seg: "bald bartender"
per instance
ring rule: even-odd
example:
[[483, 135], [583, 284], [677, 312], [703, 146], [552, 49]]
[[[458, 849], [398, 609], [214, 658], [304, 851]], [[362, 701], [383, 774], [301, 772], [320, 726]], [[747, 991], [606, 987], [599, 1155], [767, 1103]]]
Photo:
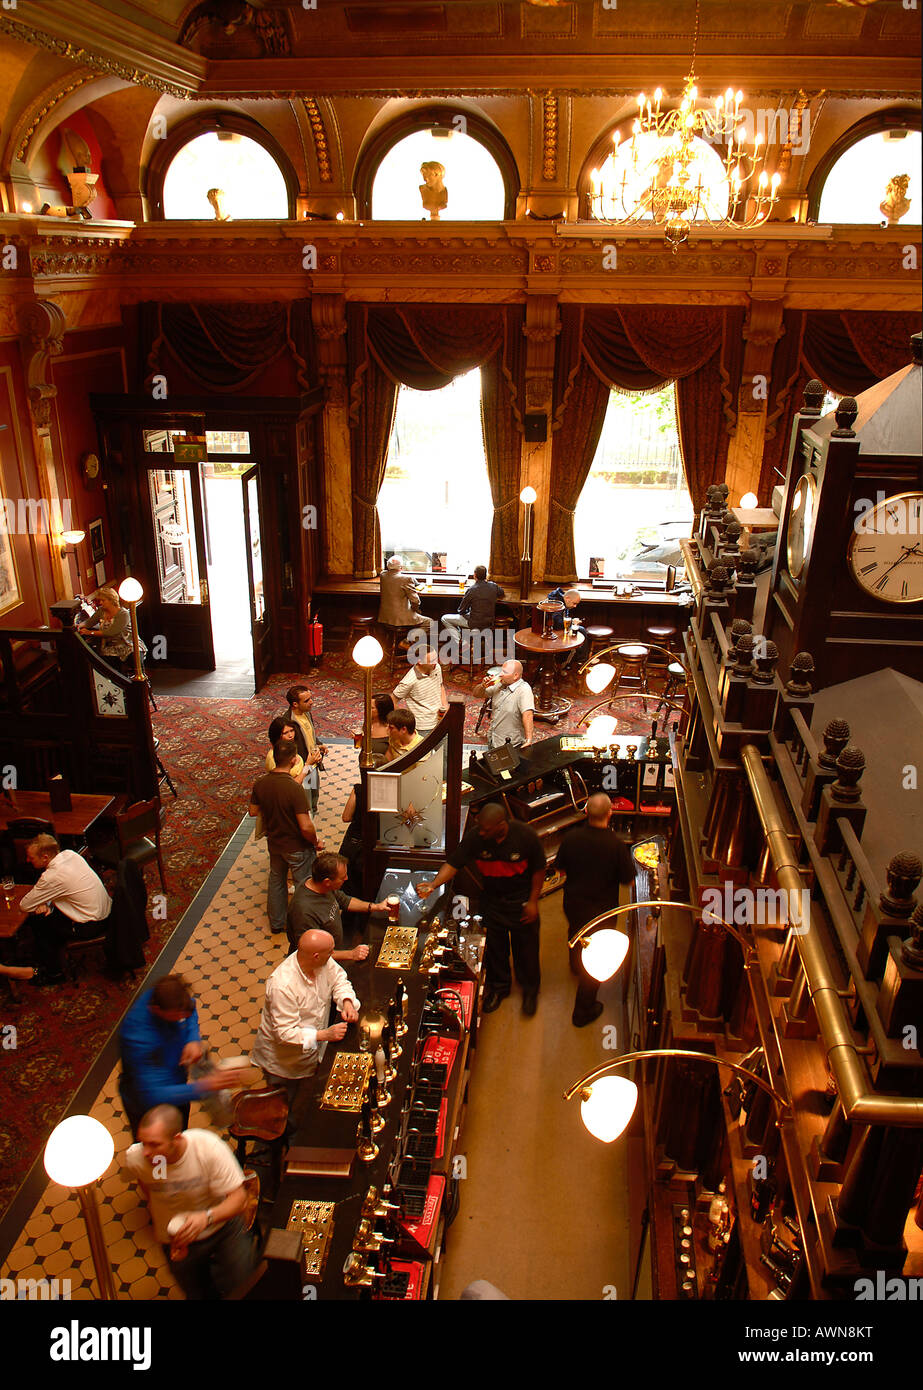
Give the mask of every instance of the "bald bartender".
[[[299, 938], [296, 951], [285, 959], [268, 979], [260, 1024], [250, 1060], [262, 1068], [268, 1083], [286, 1090], [289, 1106], [288, 1134], [295, 1133], [312, 1092], [310, 1084], [329, 1041], [341, 1041], [349, 1024], [357, 1021], [360, 1003], [343, 969], [332, 959], [335, 943], [333, 936], [324, 930], [307, 930]], [[336, 1002], [341, 1019], [328, 1027], [331, 998]]]

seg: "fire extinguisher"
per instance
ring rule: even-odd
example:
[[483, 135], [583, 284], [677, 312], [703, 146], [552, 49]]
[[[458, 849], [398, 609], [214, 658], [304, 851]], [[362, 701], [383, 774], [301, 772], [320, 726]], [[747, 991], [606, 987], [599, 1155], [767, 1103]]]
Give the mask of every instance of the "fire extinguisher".
[[311, 616], [311, 606], [309, 602], [307, 616], [306, 653], [312, 664], [317, 664], [321, 662], [323, 655], [323, 625], [318, 619]]

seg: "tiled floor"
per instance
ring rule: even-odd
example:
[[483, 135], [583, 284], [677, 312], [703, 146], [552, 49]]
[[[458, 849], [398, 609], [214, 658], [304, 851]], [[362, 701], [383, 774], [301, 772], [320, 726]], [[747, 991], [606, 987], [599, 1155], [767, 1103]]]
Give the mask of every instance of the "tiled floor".
[[[599, 1300], [612, 1285], [622, 1294], [630, 1285], [625, 1154], [590, 1139], [581, 1124], [577, 1107], [562, 1102], [563, 1088], [603, 1059], [604, 1026], [621, 1023], [618, 983], [601, 988], [605, 1011], [597, 1025], [577, 1031], [570, 1023], [575, 984], [568, 970], [559, 893], [542, 900], [542, 989], [537, 1017], [522, 1018], [518, 991], [482, 1023], [465, 1127], [459, 1145], [468, 1167], [441, 1274], [440, 1297], [454, 1299], [473, 1278], [488, 1278], [516, 1300]], [[270, 936], [265, 911], [267, 851], [241, 834], [241, 848], [228, 850], [213, 875], [223, 878], [171, 968], [185, 974], [198, 996], [202, 1035], [218, 1055], [248, 1053], [258, 1023], [265, 980], [283, 956], [279, 939]], [[119, 1299], [182, 1298], [168, 1273], [137, 1190], [122, 1179], [119, 1160], [130, 1142], [117, 1093], [115, 1064], [87, 1111], [106, 1125], [116, 1139], [116, 1158], [100, 1185], [101, 1215]], [[49, 1182], [40, 1196], [0, 1277], [70, 1280], [73, 1299], [94, 1298], [93, 1267], [76, 1197]], [[341, 816], [357, 761], [351, 746], [331, 746], [317, 823], [329, 846], [339, 845], [344, 829]], [[208, 890], [208, 883], [165, 952], [164, 963]], [[208, 1124], [206, 1111], [194, 1104], [191, 1124]]]
[[[235, 1056], [249, 1051], [260, 1018], [265, 980], [283, 957], [279, 938], [271, 937], [265, 911], [268, 859], [265, 841], [255, 845], [250, 835], [172, 967], [186, 977], [197, 995], [201, 1032], [216, 1055]], [[136, 1188], [126, 1183], [121, 1174], [121, 1157], [131, 1141], [117, 1092], [118, 1065], [114, 1066], [87, 1112], [104, 1124], [116, 1140], [115, 1160], [99, 1185], [100, 1216], [114, 1271], [117, 1296], [124, 1299], [182, 1298], [168, 1273], [160, 1246], [153, 1237], [146, 1210]], [[2, 1278], [71, 1280], [71, 1298], [88, 1300], [97, 1296], [85, 1227], [75, 1195], [49, 1182], [0, 1272]], [[340, 815], [350, 792], [357, 756], [350, 745], [331, 746], [325, 764], [324, 790], [317, 818], [318, 831], [331, 847], [340, 844], [344, 830]], [[207, 1125], [209, 1116], [200, 1105], [192, 1106], [191, 1125]]]

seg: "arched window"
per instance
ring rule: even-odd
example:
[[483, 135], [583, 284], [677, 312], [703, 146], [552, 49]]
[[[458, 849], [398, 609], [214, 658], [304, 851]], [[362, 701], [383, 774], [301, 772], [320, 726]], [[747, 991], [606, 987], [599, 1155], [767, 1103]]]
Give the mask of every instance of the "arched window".
[[[904, 125], [896, 125], [854, 138], [845, 148], [835, 147], [815, 200], [819, 199], [814, 215], [821, 224], [881, 224], [887, 222], [919, 225], [921, 221], [921, 133]], [[880, 204], [890, 201], [893, 216], [887, 217]]]
[[674, 387], [671, 383], [658, 392], [642, 394], [612, 391], [597, 451], [574, 514], [575, 565], [581, 578], [604, 574], [608, 578], [648, 571], [663, 575], [665, 564], [679, 564], [677, 537], [689, 536], [694, 510], [685, 481], [679, 444]]
[[[439, 208], [439, 220], [503, 220], [505, 198], [503, 177], [492, 156], [478, 141], [463, 133], [442, 131], [436, 136], [428, 130], [420, 130], [406, 136], [391, 148], [379, 164], [372, 186], [372, 218], [376, 220], [430, 220], [430, 215], [420, 191], [421, 185], [427, 188], [427, 201], [442, 203], [441, 190], [446, 194], [445, 204]], [[421, 172], [421, 166], [428, 166], [426, 173]], [[442, 167], [442, 175], [433, 165]]]
[[[238, 132], [223, 130], [200, 134], [183, 145], [170, 162], [163, 181], [163, 214], [166, 219], [206, 219], [215, 217], [215, 200], [224, 216], [231, 219], [287, 219], [289, 215], [289, 197], [283, 173], [269, 151], [256, 141]], [[209, 190], [220, 190], [224, 197], [209, 199]]]
[[[440, 221], [514, 219], [520, 186], [517, 166], [507, 143], [489, 120], [474, 111], [459, 113], [457, 106], [411, 107], [372, 134], [357, 161], [354, 184], [358, 217], [379, 220], [430, 220], [430, 207], [437, 209]], [[422, 174], [422, 165], [439, 165], [444, 172], [431, 168]], [[426, 205], [420, 191], [422, 185], [426, 191]]]
[[467, 576], [477, 563], [488, 564], [493, 510], [481, 425], [481, 376], [476, 368], [437, 391], [419, 391], [400, 386], [384, 481], [377, 500], [383, 552], [400, 554], [408, 570], [429, 571], [434, 569]]

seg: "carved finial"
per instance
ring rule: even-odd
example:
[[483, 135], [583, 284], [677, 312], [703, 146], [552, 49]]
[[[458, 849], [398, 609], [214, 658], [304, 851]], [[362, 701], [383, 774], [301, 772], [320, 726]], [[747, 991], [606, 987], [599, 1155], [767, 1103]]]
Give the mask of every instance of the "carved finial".
[[901, 958], [903, 962], [914, 970], [923, 971], [923, 905], [916, 907], [911, 917], [910, 921], [912, 936], [902, 942]]
[[815, 664], [812, 655], [807, 652], [798, 652], [791, 662], [789, 679], [785, 687], [787, 693], [794, 696], [809, 696], [812, 690], [811, 679], [815, 670]]
[[854, 397], [844, 397], [836, 407], [835, 416], [837, 427], [831, 433], [831, 437], [846, 438], [852, 438], [856, 436], [852, 426], [858, 414], [858, 406]]
[[706, 509], [709, 513], [714, 514], [720, 513], [723, 508], [723, 500], [717, 485], [711, 485], [707, 488], [706, 495]]
[[835, 768], [838, 755], [847, 744], [850, 736], [850, 729], [848, 723], [840, 718], [829, 721], [823, 732], [824, 750], [819, 756], [818, 763], [827, 768]]
[[778, 661], [779, 653], [777, 645], [772, 640], [761, 640], [758, 645], [755, 661], [755, 669], [751, 677], [756, 683], [765, 684], [771, 684], [774, 678], [776, 661]]
[[718, 490], [723, 500], [726, 501], [729, 495], [730, 489], [726, 482], [717, 484]]
[[742, 634], [737, 642], [734, 654], [734, 674], [738, 676], [749, 677], [752, 669], [752, 655], [754, 644], [754, 637], [749, 634]]
[[914, 852], [903, 852], [893, 856], [886, 867], [887, 891], [881, 894], [879, 904], [881, 910], [888, 915], [903, 918], [909, 917], [913, 909], [915, 900], [914, 894], [923, 876], [923, 863]]
[[735, 660], [737, 644], [741, 637], [752, 634], [752, 625], [745, 619], [734, 619], [727, 634], [729, 646], [724, 659], [727, 666], [733, 665]]
[[820, 413], [826, 392], [822, 383], [816, 379], [812, 379], [804, 386], [804, 406], [806, 412]]
[[708, 591], [710, 596], [718, 599], [722, 598], [726, 589], [731, 585], [731, 573], [728, 567], [713, 562], [708, 571]]
[[743, 529], [731, 512], [730, 517], [726, 524], [723, 535], [724, 543], [724, 549], [729, 552], [736, 553], [738, 549], [738, 541]]
[[831, 784], [831, 791], [836, 801], [855, 802], [860, 799], [861, 793], [858, 784], [866, 765], [865, 756], [858, 747], [848, 746], [842, 750], [836, 760], [836, 766], [839, 774], [837, 780]]
[[750, 545], [741, 547], [735, 559], [735, 566], [738, 578], [738, 582], [746, 585], [754, 583], [756, 571], [760, 562], [760, 553]]

